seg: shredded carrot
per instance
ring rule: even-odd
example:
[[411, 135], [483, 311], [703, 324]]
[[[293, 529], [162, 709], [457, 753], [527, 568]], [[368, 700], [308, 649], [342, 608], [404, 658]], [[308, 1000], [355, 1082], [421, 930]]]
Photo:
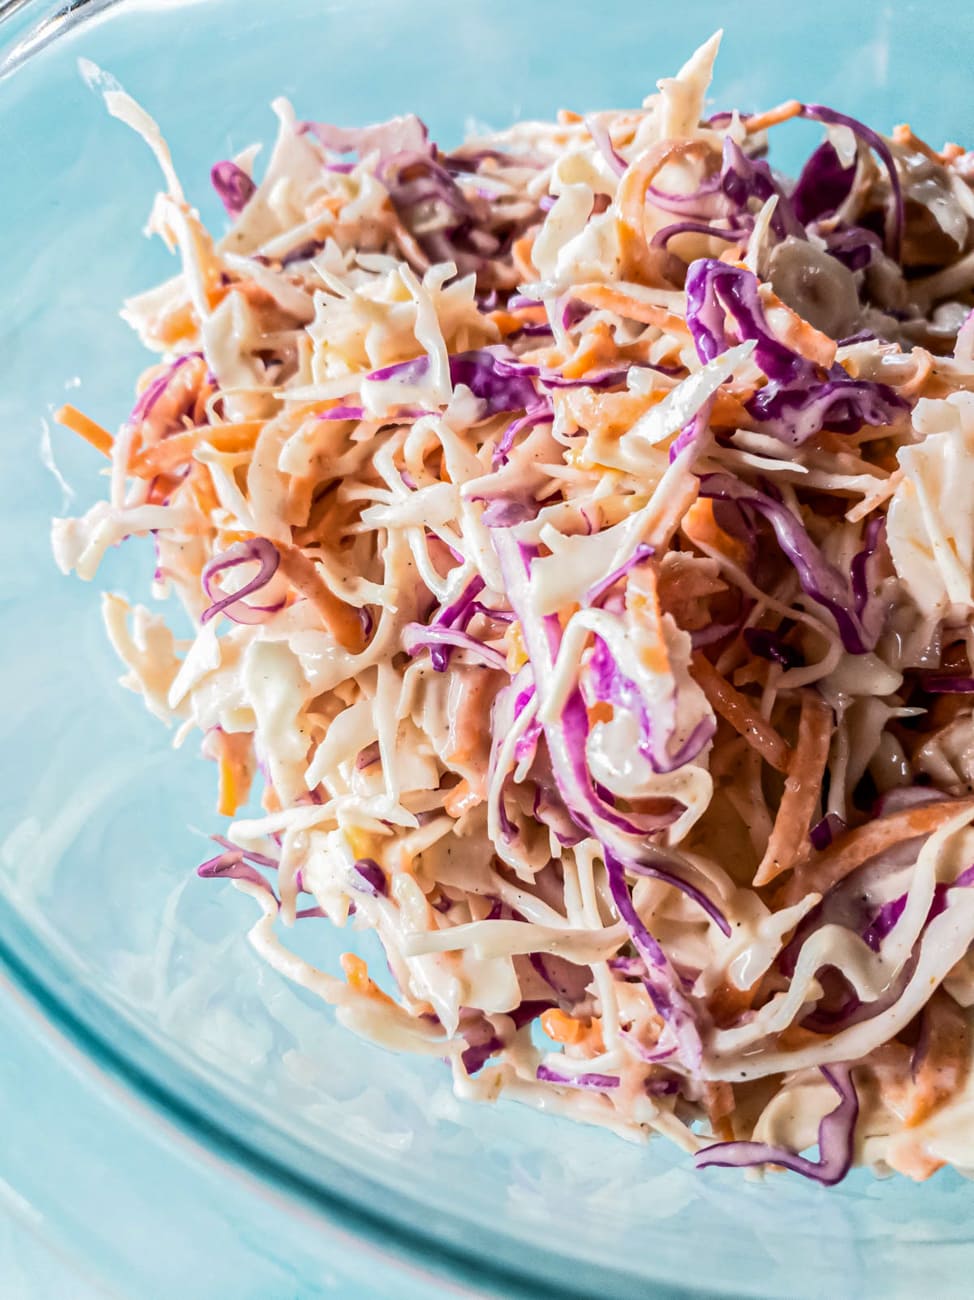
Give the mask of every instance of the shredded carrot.
[[709, 420], [710, 424], [719, 428], [750, 429], [754, 427], [755, 420], [746, 407], [745, 402], [752, 394], [748, 392], [743, 395], [722, 387], [713, 395]]
[[769, 662], [752, 656], [731, 673], [725, 673], [735, 687], [739, 689], [752, 684], [756, 684], [763, 688], [767, 683], [770, 667]]
[[730, 685], [700, 651], [692, 655], [691, 672], [717, 714], [722, 717], [776, 770], [788, 772], [792, 751], [776, 730], [758, 711], [753, 701]]
[[179, 343], [191, 340], [197, 336], [199, 324], [191, 304], [187, 302], [166, 311], [156, 322], [155, 333], [159, 340], [167, 347], [173, 347]]
[[64, 404], [53, 413], [53, 419], [59, 424], [80, 435], [96, 449], [106, 456], [111, 457], [114, 439], [108, 431], [70, 404]]
[[651, 633], [651, 642], [642, 648], [640, 658], [651, 673], [670, 674], [671, 667], [666, 648], [656, 574], [652, 568], [644, 566], [631, 572], [625, 595], [627, 609], [638, 624], [648, 627]]
[[[156, 476], [149, 482], [146, 499], [148, 504], [164, 504], [180, 491], [182, 480], [177, 474], [162, 474]], [[193, 526], [198, 529], [198, 522]]]
[[907, 1127], [915, 1127], [961, 1091], [966, 1082], [971, 1068], [972, 1037], [969, 1016], [942, 988], [934, 992], [923, 1013], [922, 1033], [925, 1038], [922, 1048], [918, 1049], [919, 1062], [916, 1066], [910, 1109], [904, 1117]]
[[544, 1031], [553, 1041], [582, 1048], [585, 1055], [594, 1055], [604, 1050], [601, 1021], [600, 1017], [594, 1017], [589, 1021], [573, 1017], [556, 1008], [552, 1008], [541, 1015], [541, 1026]]
[[507, 648], [506, 657], [508, 670], [512, 675], [528, 661], [528, 657], [523, 638], [523, 633], [519, 622], [515, 621], [510, 623], [504, 637]]
[[969, 808], [974, 813], [974, 796], [963, 799], [946, 799], [897, 812], [871, 821], [840, 836], [827, 848], [817, 853], [809, 851], [796, 865], [793, 874], [776, 896], [774, 902], [776, 907], [791, 906], [811, 892], [825, 893], [865, 862], [901, 842], [931, 834], [945, 821]]
[[133, 460], [130, 471], [138, 477], [149, 478], [182, 465], [191, 460], [197, 447], [206, 442], [223, 452], [237, 452], [251, 449], [263, 425], [261, 420], [230, 425], [218, 426], [203, 425], [170, 436], [140, 452]]
[[623, 436], [643, 414], [662, 399], [663, 390], [654, 390], [646, 395], [627, 391], [596, 393], [592, 388], [580, 387], [573, 389], [563, 389], [555, 394], [556, 411], [561, 410], [580, 428], [595, 436], [613, 439]]
[[464, 778], [456, 786], [451, 789], [445, 798], [443, 806], [448, 815], [454, 818], [458, 818], [471, 809], [483, 802], [482, 796], [472, 788], [469, 782]]
[[511, 255], [515, 269], [522, 280], [529, 281], [536, 279], [538, 273], [532, 261], [532, 253], [535, 234], [529, 232], [514, 241], [511, 248]]
[[775, 336], [789, 348], [803, 356], [815, 364], [827, 369], [834, 363], [837, 349], [836, 341], [813, 326], [779, 298], [769, 286], [761, 285], [760, 294], [765, 310], [774, 313], [773, 323]]
[[218, 506], [219, 502], [208, 467], [201, 462], [193, 462], [180, 490], [189, 493], [194, 500], [199, 514], [203, 519], [209, 519]]
[[799, 1051], [805, 1048], [822, 1044], [827, 1036], [813, 1031], [794, 1021], [782, 1031], [778, 1039], [778, 1046], [785, 1051]]
[[596, 283], [585, 283], [572, 288], [572, 298], [596, 309], [612, 311], [621, 316], [645, 324], [655, 326], [663, 330], [680, 334], [688, 334], [688, 328], [684, 319], [671, 313], [664, 307], [635, 298], [612, 286]]
[[204, 381], [199, 387], [190, 416], [193, 425], [198, 427], [208, 423], [207, 408], [207, 403], [216, 390], [204, 376]]
[[745, 129], [750, 133], [762, 131], [798, 116], [802, 110], [802, 103], [794, 98], [763, 112], [752, 115], [744, 119]]
[[514, 310], [496, 310], [488, 313], [488, 319], [495, 324], [503, 338], [522, 329], [528, 324], [545, 324], [547, 320], [547, 313], [543, 307], [525, 307]]
[[253, 774], [251, 737], [249, 733], [228, 733], [221, 730], [217, 733], [218, 755], [218, 814], [232, 817], [248, 797]]
[[727, 1028], [737, 1022], [742, 1014], [750, 1010], [757, 990], [757, 983], [748, 989], [742, 990], [729, 983], [723, 981], [713, 992], [707, 1000], [708, 1011], [715, 1025], [719, 1028]]
[[572, 356], [562, 363], [562, 373], [568, 378], [581, 378], [590, 371], [617, 362], [619, 354], [611, 328], [607, 322], [599, 321], [587, 331], [583, 342]]
[[[892, 133], [892, 140], [897, 146], [921, 153], [932, 162], [939, 164], [944, 161], [943, 156], [937, 152], [923, 140], [916, 136], [908, 124], [903, 123], [895, 126]], [[950, 146], [945, 146], [945, 150]]]
[[764, 886], [795, 865], [808, 841], [808, 832], [819, 801], [823, 776], [828, 758], [834, 721], [831, 709], [810, 691], [803, 695], [797, 742], [791, 759], [783, 793], [767, 848], [754, 878], [755, 887]]
[[883, 1162], [896, 1172], [917, 1182], [925, 1181], [945, 1166], [946, 1162], [926, 1152], [919, 1141], [911, 1135], [901, 1135], [888, 1146]]
[[353, 653], [359, 653], [364, 645], [364, 629], [358, 611], [335, 596], [327, 586], [312, 559], [298, 548], [287, 542], [276, 542], [280, 557], [280, 571], [293, 587], [309, 599], [319, 611], [326, 625], [342, 647]]
[[357, 827], [347, 827], [344, 831], [345, 838], [353, 855], [357, 858], [364, 858], [375, 857], [377, 853], [376, 842], [376, 836], [372, 832], [363, 830]]
[[734, 1131], [731, 1118], [736, 1106], [732, 1084], [722, 1081], [705, 1083], [703, 1087], [703, 1100], [705, 1109], [713, 1131], [718, 1140], [729, 1141], [734, 1139]]
[[654, 146], [628, 167], [620, 182], [616, 198], [618, 238], [621, 256], [620, 272], [623, 279], [667, 285], [675, 283], [667, 274], [671, 267], [683, 265], [664, 249], [652, 247], [646, 229], [646, 198], [648, 188], [657, 175], [668, 163], [685, 158], [696, 158], [706, 165], [712, 158], [712, 150], [703, 140], [684, 142], [662, 142]]
[[355, 954], [346, 952], [340, 955], [340, 963], [347, 982], [351, 989], [363, 996], [391, 1006], [397, 1005], [380, 989], [369, 976], [366, 962]]
[[552, 1008], [544, 1012], [541, 1017], [541, 1025], [544, 1032], [555, 1042], [566, 1044], [576, 1044], [585, 1036], [586, 1028], [579, 1020], [557, 1009]]
[[684, 515], [682, 522], [682, 530], [690, 540], [719, 552], [740, 567], [746, 566], [749, 558], [748, 548], [744, 542], [735, 538], [720, 527], [716, 520], [712, 498], [697, 498]]
[[583, 116], [576, 112], [568, 109], [563, 108], [558, 110], [557, 115], [557, 120], [560, 125], [567, 125], [579, 123], [583, 121]]

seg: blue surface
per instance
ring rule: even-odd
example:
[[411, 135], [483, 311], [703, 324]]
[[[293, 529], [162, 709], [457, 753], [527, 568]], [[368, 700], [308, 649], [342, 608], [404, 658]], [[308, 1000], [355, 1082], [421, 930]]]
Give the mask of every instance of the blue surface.
[[[944, 1177], [921, 1189], [857, 1177], [832, 1194], [783, 1178], [754, 1187], [730, 1172], [699, 1176], [663, 1145], [641, 1148], [508, 1105], [478, 1109], [454, 1102], [438, 1062], [403, 1062], [345, 1035], [323, 1009], [259, 965], [240, 936], [253, 912], [244, 898], [191, 877], [214, 821], [212, 772], [187, 749], [177, 754], [135, 698], [119, 693], [92, 590], [55, 574], [46, 543], [46, 518], [65, 509], [62, 490], [40, 462], [42, 418], [66, 396], [111, 426], [124, 417], [141, 350], [114, 315], [121, 298], [172, 270], [167, 254], [137, 237], [158, 178], [141, 142], [106, 116], [75, 70], [79, 53], [107, 67], [161, 119], [188, 191], [210, 217], [218, 216], [204, 179], [212, 159], [272, 133], [269, 98], [288, 93], [301, 113], [353, 123], [415, 108], [446, 139], [458, 138], [465, 114], [502, 126], [517, 116], [638, 101], [722, 20], [729, 27], [714, 103], [760, 106], [797, 93], [887, 125], [906, 116], [920, 133], [974, 139], [968, 90], [974, 31], [951, 4], [750, 3], [735, 10], [723, 3], [570, 5], [549, 0], [414, 4], [296, 0], [273, 8], [253, 0], [205, 4], [128, 5], [52, 44], [0, 84], [0, 155], [8, 223], [0, 260], [7, 309], [0, 330], [5, 369], [0, 415], [8, 473], [0, 482], [0, 684], [4, 780], [0, 788], [0, 947], [84, 1050], [41, 1035], [10, 994], [0, 997], [0, 1201], [10, 1212], [0, 1240], [0, 1295], [83, 1295], [88, 1278], [124, 1297], [402, 1297], [464, 1293], [432, 1282], [423, 1269], [482, 1275], [501, 1294], [674, 1295], [691, 1286], [707, 1294], [912, 1297], [936, 1278], [937, 1297], [967, 1294], [974, 1267], [968, 1186]], [[99, 489], [94, 454], [55, 432], [56, 460], [83, 506]], [[111, 556], [100, 584], [144, 591], [147, 548], [131, 544]], [[347, 939], [314, 930], [318, 961], [330, 969]], [[29, 1238], [40, 1242], [36, 1265], [23, 1255]], [[66, 1268], [74, 1289], [60, 1290], [55, 1268]]]
[[434, 1300], [463, 1293], [384, 1258], [367, 1244], [350, 1242], [323, 1223], [310, 1224], [251, 1181], [228, 1171], [167, 1126], [161, 1125], [33, 1014], [32, 1009], [8, 994], [0, 1002], [0, 1119], [3, 1129], [0, 1187], [0, 1293], [4, 1300], [174, 1300], [372, 1300]]

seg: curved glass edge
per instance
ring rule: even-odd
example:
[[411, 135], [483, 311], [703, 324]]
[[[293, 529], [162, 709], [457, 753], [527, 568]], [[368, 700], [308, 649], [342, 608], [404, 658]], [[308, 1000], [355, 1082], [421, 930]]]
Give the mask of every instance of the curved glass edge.
[[[315, 1152], [316, 1178], [300, 1170], [301, 1143], [270, 1127], [257, 1112], [234, 1103], [199, 1074], [176, 1061], [83, 983], [62, 958], [50, 950], [28, 954], [19, 940], [18, 916], [13, 908], [0, 907], [0, 986], [29, 1004], [39, 1018], [41, 1031], [54, 1032], [78, 1051], [85, 1066], [122, 1084], [126, 1100], [145, 1103], [155, 1118], [176, 1125], [180, 1133], [235, 1172], [257, 1178], [264, 1187], [325, 1216], [339, 1228], [427, 1273], [470, 1288], [474, 1294], [492, 1294], [518, 1300], [589, 1300], [609, 1294], [624, 1300], [696, 1300], [700, 1291], [648, 1283], [629, 1274], [572, 1261], [576, 1281], [569, 1289], [562, 1280], [565, 1259], [540, 1246], [516, 1259], [505, 1257], [505, 1239], [478, 1227], [475, 1232], [467, 1222], [442, 1216], [433, 1228], [419, 1227], [402, 1198], [359, 1174], [354, 1195], [335, 1190], [349, 1184], [348, 1170]], [[457, 1242], [465, 1234], [472, 1240], [469, 1250]]]
[[0, 0], [0, 39], [6, 43], [6, 48], [0, 48], [0, 81], [11, 75], [31, 57], [65, 32], [105, 14], [122, 3], [133, 4], [139, 0], [68, 0], [67, 4], [59, 0], [4, 0]]

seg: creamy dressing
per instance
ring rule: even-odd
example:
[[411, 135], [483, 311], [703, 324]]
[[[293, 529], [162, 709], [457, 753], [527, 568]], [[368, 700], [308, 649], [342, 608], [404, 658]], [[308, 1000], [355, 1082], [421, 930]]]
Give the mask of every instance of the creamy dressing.
[[[910, 240], [948, 249], [923, 281], [903, 278], [900, 219], [882, 142], [848, 118], [793, 103], [763, 118], [703, 114], [719, 38], [712, 38], [638, 110], [520, 124], [443, 154], [412, 116], [357, 131], [303, 123], [277, 100], [278, 138], [259, 180], [254, 148], [229, 161], [231, 229], [214, 241], [185, 197], [158, 125], [90, 66], [110, 111], [145, 137], [165, 179], [148, 223], [180, 260], [179, 274], [125, 304], [125, 318], [161, 360], [117, 436], [64, 417], [112, 458], [107, 500], [53, 527], [57, 565], [90, 580], [108, 548], [136, 534], [156, 538], [159, 595], [175, 592], [199, 628], [179, 643], [162, 617], [109, 595], [103, 617], [129, 687], [182, 738], [197, 729], [220, 766], [221, 812], [236, 813], [259, 760], [266, 812], [234, 821], [227, 849], [203, 874], [228, 875], [261, 909], [249, 939], [271, 966], [334, 1006], [340, 1022], [388, 1047], [447, 1059], [458, 1096], [491, 1101], [501, 1094], [641, 1141], [657, 1130], [692, 1153], [711, 1145], [732, 1163], [773, 1163], [775, 1153], [832, 1182], [830, 1116], [852, 1116], [841, 1157], [924, 1177], [941, 1161], [974, 1169], [971, 1045], [974, 832], [967, 802], [974, 775], [969, 618], [974, 602], [974, 404], [969, 302], [974, 195], [962, 170], [901, 133], [892, 146]], [[848, 185], [830, 210], [797, 219], [797, 194], [762, 163], [765, 129], [797, 113], [823, 121]], [[293, 954], [288, 928], [328, 922], [374, 932], [392, 974], [385, 991], [347, 954], [342, 980]], [[924, 1057], [953, 1087], [928, 1108]], [[962, 1038], [937, 1039], [936, 1014], [947, 1004]], [[818, 1166], [793, 1160], [824, 1133]]]

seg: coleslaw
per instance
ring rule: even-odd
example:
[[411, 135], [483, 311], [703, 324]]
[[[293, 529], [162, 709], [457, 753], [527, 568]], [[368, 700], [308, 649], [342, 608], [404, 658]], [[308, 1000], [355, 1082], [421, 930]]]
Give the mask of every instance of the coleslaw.
[[[158, 359], [141, 378], [135, 407], [115, 434], [71, 406], [57, 417], [109, 459], [108, 493], [82, 517], [54, 521], [57, 564], [90, 580], [108, 548], [136, 534], [155, 539], [154, 596], [175, 596], [193, 620], [194, 636], [179, 638], [161, 615], [106, 594], [104, 620], [129, 686], [182, 739], [196, 731], [219, 773], [218, 812], [233, 818], [260, 784], [262, 813], [236, 819], [199, 875], [231, 880], [259, 909], [249, 940], [269, 963], [331, 1004], [343, 1025], [390, 1048], [444, 1058], [462, 1098], [512, 1098], [638, 1139], [661, 1132], [706, 1165], [780, 1166], [832, 1185], [855, 1163], [923, 1179], [945, 1164], [974, 1170], [971, 1008], [974, 1003], [974, 641], [974, 156], [953, 144], [938, 152], [901, 126], [887, 139], [839, 111], [793, 100], [759, 114], [706, 109], [718, 33], [638, 108], [522, 123], [441, 150], [414, 115], [355, 130], [302, 120], [277, 100], [278, 138], [261, 174], [255, 147], [212, 168], [230, 226], [216, 238], [188, 202], [157, 124], [112, 81], [98, 77], [109, 111], [144, 136], [164, 175], [147, 225], [180, 259], [175, 277], [127, 302], [122, 314]], [[352, 952], [337, 971], [316, 968], [287, 947], [292, 926], [330, 924], [374, 932], [390, 967], [385, 989]], [[773, 128], [799, 117], [825, 132], [794, 182], [765, 159]]]

